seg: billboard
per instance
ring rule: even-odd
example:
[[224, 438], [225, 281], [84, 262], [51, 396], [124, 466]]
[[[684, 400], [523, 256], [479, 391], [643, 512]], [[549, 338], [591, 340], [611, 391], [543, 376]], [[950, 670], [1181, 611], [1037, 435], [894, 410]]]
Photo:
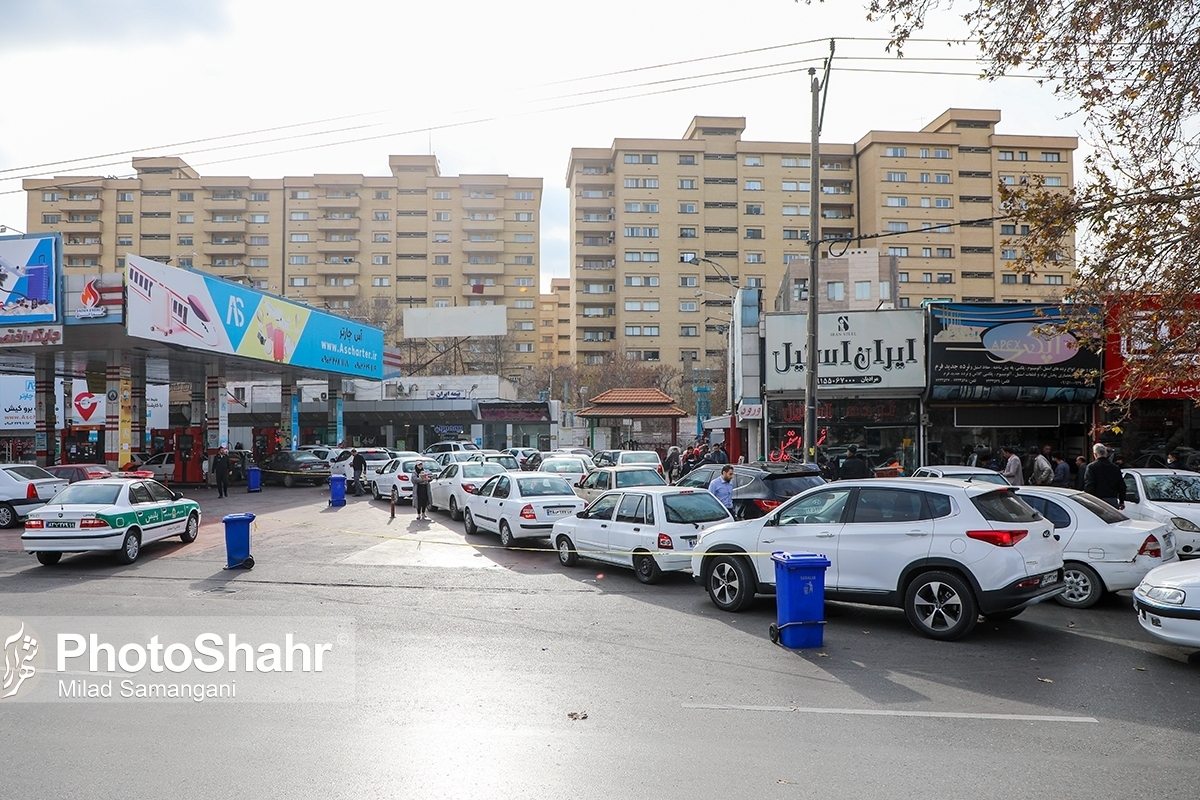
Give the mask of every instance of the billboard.
[[484, 336], [504, 336], [508, 333], [506, 307], [501, 305], [487, 306], [465, 306], [441, 308], [404, 308], [404, 338], [409, 339], [454, 337], [461, 338]]
[[[823, 312], [818, 316], [818, 383], [821, 395], [832, 397], [871, 394], [919, 395], [926, 387], [924, 335], [922, 312], [918, 310]], [[803, 391], [806, 383], [806, 356], [807, 314], [766, 314], [765, 319], [765, 386], [767, 391]]]
[[24, 376], [0, 376], [0, 398], [2, 398], [3, 409], [0, 418], [0, 430], [34, 430], [36, 421], [35, 379]]
[[383, 375], [383, 334], [381, 330], [199, 272], [172, 267], [133, 255], [127, 255], [126, 280], [127, 310], [126, 328], [130, 336], [279, 364], [378, 380]]
[[[1175, 347], [1172, 357], [1164, 358], [1158, 342], [1180, 342], [1200, 300], [1197, 295], [1185, 308], [1163, 308], [1160, 298], [1146, 297], [1136, 300], [1115, 300], [1109, 307], [1109, 324], [1106, 331], [1104, 394], [1106, 399], [1200, 399], [1200, 378], [1196, 375], [1200, 357], [1189, 348]], [[1133, 387], [1125, 385], [1130, 381], [1130, 374], [1156, 354], [1159, 363]]]
[[60, 248], [60, 237], [56, 234], [0, 238], [0, 324], [9, 326], [51, 324], [58, 322], [58, 287]]
[[82, 324], [119, 324], [123, 323], [124, 287], [123, 276], [119, 273], [89, 275], [65, 274], [63, 283], [64, 323], [69, 325]]
[[1080, 346], [1079, 340], [1069, 331], [1052, 331], [1052, 326], [1064, 319], [1061, 306], [1033, 304], [970, 304], [951, 303], [929, 305], [930, 400], [1081, 403], [1094, 401], [1098, 398], [1101, 354]]

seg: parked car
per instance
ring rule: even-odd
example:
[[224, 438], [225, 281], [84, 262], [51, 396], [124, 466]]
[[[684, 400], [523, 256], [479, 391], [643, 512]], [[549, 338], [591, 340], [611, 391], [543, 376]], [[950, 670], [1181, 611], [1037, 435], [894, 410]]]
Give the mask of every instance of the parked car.
[[[1128, 466], [1136, 468], [1171, 469], [1168, 463], [1166, 452], [1144, 453], [1132, 461]], [[1177, 448], [1175, 452], [1180, 462], [1177, 467], [1189, 471], [1195, 471], [1200, 468], [1200, 452], [1187, 448]]]
[[571, 486], [575, 486], [589, 474], [589, 470], [583, 459], [577, 456], [562, 456], [544, 459], [538, 468], [539, 472], [556, 474], [568, 481]]
[[539, 452], [536, 448], [524, 447], [512, 447], [501, 452], [514, 456], [517, 460], [520, 469], [524, 470], [528, 469], [526, 462], [529, 457], [535, 453]]
[[501, 464], [483, 462], [470, 461], [461, 463], [455, 462], [444, 467], [430, 485], [430, 504], [433, 509], [446, 509], [452, 519], [457, 520], [462, 519], [466, 496], [475, 492], [488, 478], [507, 471]]
[[434, 458], [442, 467], [451, 463], [459, 463], [474, 460], [474, 456], [479, 451], [446, 451], [433, 456]]
[[[358, 453], [363, 456], [367, 466], [364, 472], [364, 479], [377, 469], [381, 467], [392, 459], [390, 452], [383, 448], [357, 448]], [[351, 449], [345, 449], [331, 463], [331, 474], [340, 474], [350, 479], [354, 476], [351, 464], [353, 456]]]
[[472, 535], [482, 530], [499, 533], [501, 546], [510, 547], [521, 537], [549, 537], [555, 521], [575, 513], [586, 505], [573, 492], [570, 484], [556, 473], [521, 473], [498, 474], [487, 480], [476, 493], [465, 496], [464, 527], [467, 534]]
[[376, 501], [388, 498], [397, 503], [412, 502], [414, 488], [413, 477], [417, 464], [421, 465], [422, 471], [428, 471], [432, 475], [440, 474], [442, 467], [437, 461], [427, 456], [417, 456], [412, 458], [394, 459], [366, 474], [364, 478], [368, 489]]
[[230, 478], [231, 482], [241, 482], [246, 480], [247, 471], [248, 467], [256, 465], [253, 452], [248, 450], [229, 450], [230, 462]]
[[476, 451], [480, 449], [475, 443], [467, 441], [452, 440], [448, 441], [442, 441], [429, 445], [425, 450], [425, 455], [435, 455], [439, 453], [455, 451]]
[[1146, 632], [1166, 642], [1191, 648], [1200, 648], [1200, 561], [1191, 560], [1163, 565], [1149, 572], [1134, 590], [1133, 599], [1139, 622]]
[[393, 458], [399, 459], [420, 457], [422, 455], [419, 451], [405, 450], [400, 450], [388, 448], [388, 451]]
[[289, 488], [301, 482], [308, 482], [314, 485], [319, 485], [328, 481], [331, 473], [329, 463], [306, 451], [277, 451], [266, 457], [260, 466], [262, 483], [277, 483]]
[[986, 482], [1004, 486], [1011, 485], [1003, 475], [993, 470], [981, 467], [960, 466], [952, 465], [942, 465], [920, 467], [914, 471], [912, 477], [917, 478], [945, 478], [970, 482]]
[[1176, 546], [1180, 558], [1200, 557], [1200, 475], [1185, 471], [1147, 468], [1122, 470], [1127, 492], [1125, 512], [1128, 517], [1168, 523], [1176, 533]]
[[606, 492], [613, 489], [628, 489], [641, 486], [663, 486], [667, 483], [658, 472], [649, 466], [600, 467], [575, 485], [575, 494], [590, 503]]
[[774, 551], [822, 553], [832, 562], [826, 573], [826, 599], [903, 608], [912, 626], [925, 637], [954, 641], [973, 630], [981, 613], [992, 619], [1011, 619], [1029, 606], [1064, 592], [1062, 549], [1052, 535], [1052, 525], [1018, 496], [1012, 487], [938, 479], [879, 478], [843, 481], [811, 488], [759, 519], [730, 523], [709, 529], [700, 539], [692, 563], [694, 578], [705, 587], [714, 605], [725, 611], [741, 611], [758, 592], [774, 593], [775, 566], [769, 555]]
[[119, 563], [128, 564], [137, 560], [145, 544], [176, 535], [186, 544], [196, 540], [201, 518], [200, 505], [154, 480], [110, 478], [79, 482], [64, 489], [45, 505], [29, 514], [21, 540], [25, 551], [35, 553], [41, 565], [50, 566], [58, 563], [65, 552], [96, 551], [114, 551]]
[[1054, 599], [1062, 605], [1075, 608], [1088, 608], [1098, 602], [1104, 593], [1135, 588], [1150, 570], [1176, 559], [1175, 538], [1166, 523], [1132, 520], [1105, 502], [1081, 491], [1055, 487], [1030, 486], [1018, 488], [1018, 495], [1054, 526], [1054, 538], [1059, 540], [1063, 551], [1065, 591]]
[[651, 451], [616, 450], [607, 450], [596, 453], [592, 459], [596, 467], [631, 465], [652, 465], [663, 475], [663, 470], [661, 460], [657, 452]]
[[114, 473], [105, 466], [97, 464], [74, 464], [70, 465], [54, 465], [43, 468], [53, 476], [66, 479], [69, 484], [84, 480], [94, 480], [112, 477]]
[[507, 453], [499, 453], [493, 454], [480, 452], [473, 454], [469, 460], [480, 463], [493, 463], [502, 466], [505, 470], [512, 471], [520, 471], [520, 465], [515, 456]]
[[140, 471], [149, 471], [153, 473], [156, 480], [167, 483], [174, 479], [175, 467], [174, 452], [166, 452], [153, 455], [135, 468]]
[[563, 566], [574, 566], [580, 556], [631, 568], [640, 582], [648, 584], [658, 583], [663, 572], [687, 570], [691, 565], [691, 554], [699, 537], [705, 529], [732, 519], [725, 507], [708, 490], [661, 486], [645, 486], [603, 494], [577, 514], [554, 523], [551, 539]]
[[68, 485], [67, 479], [55, 476], [38, 466], [30, 464], [0, 464], [0, 528], [9, 528], [14, 526], [31, 512], [40, 507]]
[[[758, 519], [800, 492], [825, 482], [820, 473], [820, 468], [814, 464], [762, 462], [734, 465], [734, 487], [733, 498], [735, 519]], [[676, 482], [680, 486], [707, 489], [711, 481], [719, 477], [723, 464], [705, 464], [696, 468]]]

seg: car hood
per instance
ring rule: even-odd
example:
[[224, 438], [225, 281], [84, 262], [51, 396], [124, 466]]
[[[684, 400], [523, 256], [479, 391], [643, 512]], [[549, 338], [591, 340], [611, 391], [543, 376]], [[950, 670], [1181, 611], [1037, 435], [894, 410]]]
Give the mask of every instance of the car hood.
[[1143, 584], [1180, 589], [1186, 592], [1200, 591], [1200, 560], [1188, 560], [1175, 562], [1157, 567], [1149, 572], [1143, 580]]

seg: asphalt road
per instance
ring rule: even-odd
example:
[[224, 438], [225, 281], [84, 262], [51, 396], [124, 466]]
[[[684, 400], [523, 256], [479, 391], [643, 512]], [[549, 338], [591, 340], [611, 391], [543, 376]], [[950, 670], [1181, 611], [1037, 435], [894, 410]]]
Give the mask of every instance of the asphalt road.
[[[1005, 624], [982, 624], [964, 641], [940, 644], [917, 636], [898, 610], [830, 604], [823, 649], [795, 652], [772, 645], [766, 635], [775, 610], [769, 598], [739, 616], [718, 612], [686, 575], [643, 587], [628, 572], [599, 565], [562, 569], [551, 551], [502, 551], [493, 536], [465, 537], [443, 514], [419, 524], [405, 506], [389, 521], [387, 505], [362, 498], [331, 510], [319, 489], [273, 490], [221, 500], [199, 493], [207, 520], [196, 543], [148, 545], [140, 562], [123, 568], [98, 555], [72, 556], [50, 569], [19, 552], [18, 531], [0, 532], [0, 615], [5, 617], [144, 616], [238, 617], [259, 625], [273, 617], [354, 617], [353, 700], [298, 702], [0, 702], [1, 797], [23, 798], [303, 797], [524, 798], [1180, 798], [1200, 798], [1200, 671], [1181, 649], [1160, 645], [1141, 632], [1124, 595], [1083, 612], [1046, 603]], [[238, 510], [258, 513], [253, 572], [225, 571], [220, 516]]]

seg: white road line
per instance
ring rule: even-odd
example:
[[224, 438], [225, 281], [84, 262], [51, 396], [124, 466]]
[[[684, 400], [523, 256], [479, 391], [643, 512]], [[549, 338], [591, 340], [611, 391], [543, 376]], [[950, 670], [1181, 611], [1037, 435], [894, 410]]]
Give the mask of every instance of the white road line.
[[1066, 723], [1084, 723], [1099, 724], [1098, 719], [1090, 717], [1075, 717], [1040, 715], [982, 713], [859, 709], [776, 706], [723, 705], [713, 704], [682, 704], [684, 709], [747, 711], [845, 715], [964, 719], [1043, 722]]

